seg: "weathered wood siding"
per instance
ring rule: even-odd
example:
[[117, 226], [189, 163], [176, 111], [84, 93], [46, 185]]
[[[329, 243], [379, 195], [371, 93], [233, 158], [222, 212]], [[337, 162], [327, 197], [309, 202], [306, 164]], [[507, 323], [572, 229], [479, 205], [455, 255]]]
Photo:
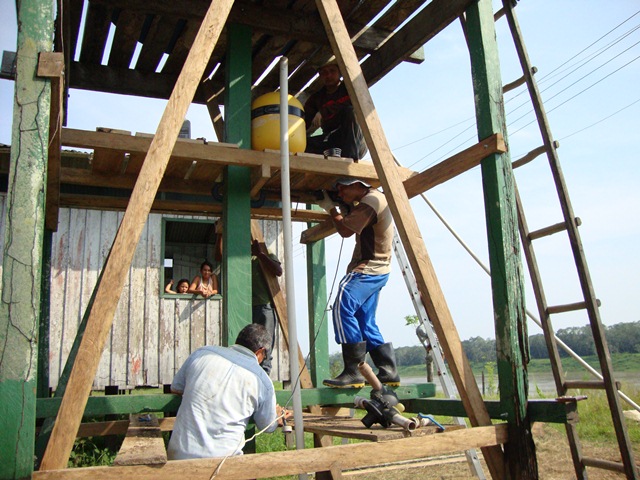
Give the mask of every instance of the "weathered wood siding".
[[[192, 351], [206, 344], [219, 344], [221, 337], [221, 301], [220, 297], [207, 300], [165, 296], [163, 292], [162, 275], [163, 264], [161, 240], [163, 215], [152, 214], [147, 221], [135, 254], [116, 312], [109, 340], [102, 356], [93, 388], [100, 389], [107, 385], [129, 388], [141, 385], [155, 385], [170, 384], [177, 370]], [[123, 215], [118, 212], [62, 208], [60, 213], [58, 230], [53, 236], [51, 276], [50, 337], [50, 384], [55, 389], [85, 311]], [[278, 331], [272, 379], [289, 380], [288, 356]], [[267, 243], [272, 250], [282, 256], [280, 224], [274, 222], [264, 222], [263, 226]], [[165, 218], [195, 219], [206, 220], [206, 217], [167, 216]], [[4, 196], [0, 207], [4, 208]]]

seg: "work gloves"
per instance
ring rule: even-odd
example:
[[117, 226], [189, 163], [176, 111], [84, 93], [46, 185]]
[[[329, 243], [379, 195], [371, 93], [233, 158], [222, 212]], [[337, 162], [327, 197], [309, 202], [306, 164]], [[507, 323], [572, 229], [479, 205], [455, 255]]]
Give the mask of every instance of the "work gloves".
[[337, 205], [329, 196], [326, 191], [323, 191], [323, 198], [317, 201], [317, 204], [322, 208], [328, 213], [329, 213], [331, 209], [335, 207]]

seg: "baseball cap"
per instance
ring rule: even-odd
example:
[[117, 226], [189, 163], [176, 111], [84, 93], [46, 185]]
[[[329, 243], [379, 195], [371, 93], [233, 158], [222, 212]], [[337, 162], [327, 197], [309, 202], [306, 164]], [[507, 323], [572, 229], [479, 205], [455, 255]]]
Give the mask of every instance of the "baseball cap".
[[339, 185], [344, 185], [346, 186], [351, 185], [355, 183], [360, 183], [366, 187], [371, 189], [371, 185], [359, 179], [350, 177], [341, 177], [334, 182], [334, 188], [335, 188]]
[[322, 69], [328, 66], [335, 66], [339, 68], [339, 66], [337, 61], [334, 56], [333, 58], [329, 60], [318, 67], [316, 71], [318, 72]]

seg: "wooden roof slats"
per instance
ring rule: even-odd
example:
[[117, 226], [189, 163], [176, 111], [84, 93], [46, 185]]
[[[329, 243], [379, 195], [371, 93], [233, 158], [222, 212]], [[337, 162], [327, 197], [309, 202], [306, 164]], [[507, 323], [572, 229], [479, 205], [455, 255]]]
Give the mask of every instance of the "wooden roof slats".
[[135, 66], [135, 69], [145, 73], [151, 73], [155, 72], [161, 60], [164, 53], [166, 53], [175, 30], [179, 19], [174, 17], [167, 16], [155, 15], [145, 36], [139, 56]]
[[162, 69], [162, 73], [175, 74], [179, 73], [181, 71], [190, 49], [201, 25], [201, 20], [190, 20], [185, 23], [181, 32], [173, 32], [177, 34], [177, 38], [171, 52]]
[[129, 10], [124, 10], [119, 12], [116, 23], [116, 27], [110, 52], [109, 51], [108, 65], [111, 67], [129, 68], [137, 44], [140, 38], [147, 15]]
[[375, 52], [360, 65], [369, 88], [415, 51], [418, 46], [423, 45], [461, 15], [475, 0], [433, 0], [421, 10]]
[[84, 63], [100, 65], [102, 60], [111, 23], [111, 9], [104, 5], [89, 2], [89, 5], [85, 21], [84, 34], [82, 40], [80, 55], [80, 62]]
[[[209, 4], [208, 0], [90, 0], [81, 45], [74, 41], [73, 48], [81, 48], [79, 61], [70, 63], [68, 75], [71, 87], [156, 98], [168, 98]], [[359, 59], [369, 55], [364, 71], [368, 84], [373, 84], [399, 62], [405, 60], [418, 62], [423, 60], [410, 57], [429, 38], [457, 17], [472, 0], [433, 0], [425, 6], [426, 0], [366, 0], [346, 0], [338, 2]], [[235, 0], [228, 21], [247, 25], [253, 30], [253, 81], [261, 77], [277, 56], [285, 54], [289, 60], [290, 81], [289, 90], [296, 94], [315, 77], [317, 66], [331, 58], [332, 52], [314, 0], [286, 0], [255, 2], [250, 0]], [[197, 90], [194, 102], [203, 104], [223, 91], [226, 37], [223, 33], [208, 63], [203, 76], [208, 85], [207, 92], [202, 87]], [[279, 72], [275, 67], [254, 90], [254, 96], [279, 88]], [[82, 0], [64, 0], [73, 4], [71, 30], [76, 29], [75, 38], [79, 38], [77, 30], [82, 12]], [[116, 28], [107, 66], [101, 66], [111, 22], [115, 22]], [[138, 41], [142, 44], [136, 64], [129, 68]], [[168, 55], [161, 72], [156, 73], [164, 54]], [[319, 81], [308, 88], [308, 94], [319, 88]], [[417, 13], [421, 21], [406, 19]]]
[[75, 57], [76, 49], [84, 5], [84, 0], [65, 0], [65, 3], [69, 8], [66, 16], [62, 19], [69, 24], [68, 31], [68, 35], [71, 37], [67, 40], [69, 51], [69, 57], [68, 62]]

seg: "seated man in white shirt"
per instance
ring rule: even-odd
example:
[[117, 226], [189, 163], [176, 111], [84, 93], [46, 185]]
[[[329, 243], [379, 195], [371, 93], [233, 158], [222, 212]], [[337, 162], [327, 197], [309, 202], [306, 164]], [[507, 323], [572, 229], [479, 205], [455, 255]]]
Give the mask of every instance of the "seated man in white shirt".
[[[252, 416], [258, 430], [273, 432], [282, 421], [279, 416], [283, 414], [283, 409], [277, 406], [272, 382], [260, 366], [270, 345], [271, 337], [263, 325], [251, 324], [243, 328], [236, 339], [236, 344], [229, 347], [205, 346], [192, 353], [177, 373], [171, 386], [172, 392], [183, 395], [168, 448], [168, 456], [170, 460], [181, 459], [215, 457], [242, 454], [245, 429]], [[285, 411], [287, 417], [291, 414]]]

